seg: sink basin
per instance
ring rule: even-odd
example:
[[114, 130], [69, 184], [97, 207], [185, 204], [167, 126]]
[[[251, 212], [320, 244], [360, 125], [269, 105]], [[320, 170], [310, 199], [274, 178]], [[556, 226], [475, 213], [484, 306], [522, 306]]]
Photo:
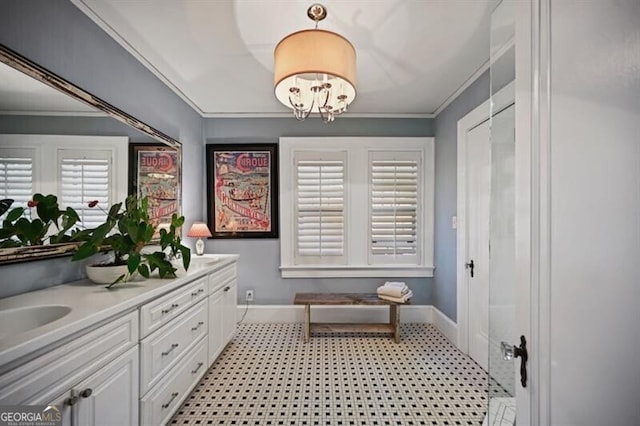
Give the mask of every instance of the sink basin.
[[57, 320], [68, 314], [71, 310], [69, 306], [55, 305], [41, 305], [37, 306], [32, 306], [16, 308], [12, 309], [0, 310], [0, 338], [10, 335], [18, 334], [47, 324]]

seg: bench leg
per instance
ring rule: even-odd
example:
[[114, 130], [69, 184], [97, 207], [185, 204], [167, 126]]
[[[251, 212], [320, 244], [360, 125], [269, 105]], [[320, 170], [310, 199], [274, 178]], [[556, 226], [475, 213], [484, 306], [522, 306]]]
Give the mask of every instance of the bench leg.
[[305, 343], [308, 343], [310, 338], [310, 305], [306, 303], [305, 308], [305, 316], [304, 335], [304, 339]]
[[393, 335], [395, 343], [400, 343], [400, 319], [399, 312], [400, 310], [398, 305], [392, 304], [394, 305], [390, 305], [390, 321], [389, 321], [393, 328]]

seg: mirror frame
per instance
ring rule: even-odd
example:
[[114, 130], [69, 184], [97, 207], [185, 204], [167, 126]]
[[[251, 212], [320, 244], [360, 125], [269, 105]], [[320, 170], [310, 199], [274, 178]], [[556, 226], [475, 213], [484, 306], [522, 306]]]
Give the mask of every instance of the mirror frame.
[[[136, 129], [144, 134], [173, 148], [181, 151], [182, 144], [175, 139], [141, 121], [98, 97], [69, 82], [52, 72], [35, 63], [18, 53], [0, 43], [0, 62], [5, 64], [75, 99], [104, 113], [107, 117], [111, 117]], [[0, 248], [0, 265], [21, 262], [68, 256], [75, 250], [77, 243], [59, 245], [27, 246], [12, 248]]]

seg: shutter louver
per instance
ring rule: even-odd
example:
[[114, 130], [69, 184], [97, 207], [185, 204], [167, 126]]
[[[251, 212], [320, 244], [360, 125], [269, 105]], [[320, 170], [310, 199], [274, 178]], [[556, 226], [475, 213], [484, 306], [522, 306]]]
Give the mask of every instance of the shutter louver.
[[418, 175], [419, 163], [414, 160], [372, 160], [371, 165], [371, 236], [370, 247], [372, 255], [391, 256], [399, 256], [416, 255], [418, 250], [417, 239], [418, 191]]
[[[106, 221], [106, 213], [111, 203], [110, 196], [110, 161], [107, 157], [102, 159], [80, 158], [62, 158], [60, 164], [60, 201], [63, 206], [75, 209], [79, 216], [84, 228], [94, 228]], [[100, 207], [89, 208], [88, 203], [97, 199]]]
[[316, 256], [320, 257], [335, 256], [344, 256], [345, 230], [345, 165], [343, 160], [301, 160], [296, 163], [296, 201], [297, 233], [296, 243], [298, 256]]
[[[14, 202], [10, 208], [21, 207], [27, 208], [27, 203], [32, 199], [33, 193], [33, 159], [29, 157], [3, 157], [0, 157], [0, 199], [13, 199]], [[3, 218], [6, 214], [0, 217]]]

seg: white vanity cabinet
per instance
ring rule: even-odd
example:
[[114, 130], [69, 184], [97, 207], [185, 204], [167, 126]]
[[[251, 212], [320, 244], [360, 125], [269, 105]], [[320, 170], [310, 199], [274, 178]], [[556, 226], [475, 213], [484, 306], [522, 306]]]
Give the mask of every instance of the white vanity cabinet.
[[46, 291], [46, 296], [38, 292], [17, 296], [9, 302], [4, 298], [5, 309], [40, 304], [45, 297], [48, 303], [71, 306], [69, 317], [77, 315], [67, 323], [58, 324], [58, 334], [44, 343], [33, 338], [26, 342], [31, 350], [12, 354], [11, 349], [21, 350], [20, 346], [5, 346], [0, 367], [0, 405], [56, 405], [66, 426], [83, 426], [102, 425], [109, 426], [162, 425], [167, 423], [231, 338], [236, 328], [236, 255], [230, 255], [211, 261], [211, 265], [179, 277], [172, 281], [159, 279], [97, 295], [105, 291], [78, 281], [77, 285], [63, 285]]
[[235, 332], [236, 328], [237, 292], [237, 273], [235, 261], [208, 275], [209, 293], [209, 348], [208, 352], [209, 364], [212, 364], [220, 354]]
[[144, 425], [160, 425], [166, 423], [208, 367], [207, 354], [207, 345], [208, 339], [207, 300], [208, 278], [205, 276], [141, 307], [141, 332], [142, 338], [140, 342], [141, 363], [140, 402], [141, 418], [140, 423]]
[[136, 397], [138, 393], [138, 316], [136, 311], [127, 314], [74, 339], [0, 376], [0, 405], [57, 405], [61, 408], [64, 424], [69, 426], [86, 425], [135, 425], [138, 421], [138, 406]]

